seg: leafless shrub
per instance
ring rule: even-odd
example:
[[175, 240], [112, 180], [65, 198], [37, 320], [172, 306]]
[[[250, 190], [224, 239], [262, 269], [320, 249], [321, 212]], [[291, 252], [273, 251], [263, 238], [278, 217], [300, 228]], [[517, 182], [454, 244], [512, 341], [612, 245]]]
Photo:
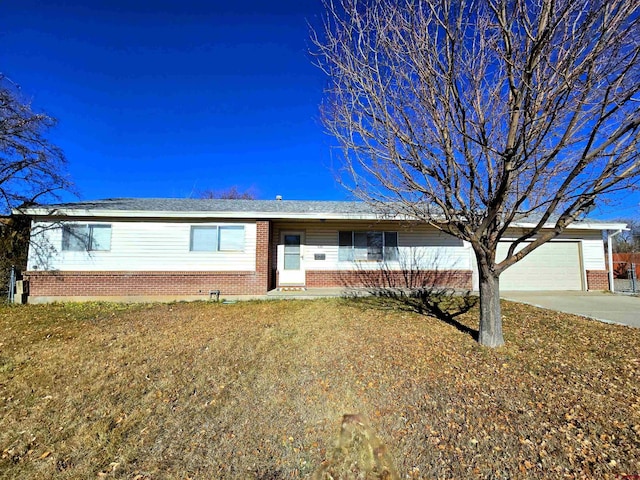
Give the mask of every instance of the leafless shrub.
[[[397, 265], [386, 262], [376, 264], [374, 270], [357, 263], [355, 270], [343, 272], [341, 280], [345, 290], [345, 296], [380, 307], [409, 310], [425, 315], [433, 316], [466, 332], [477, 338], [477, 332], [455, 321], [455, 317], [467, 312], [477, 304], [478, 298], [467, 289], [454, 271], [443, 271], [438, 267], [440, 258], [437, 254], [432, 258], [427, 258], [423, 250], [416, 248], [408, 248], [399, 255]], [[362, 296], [363, 291], [367, 296]]]

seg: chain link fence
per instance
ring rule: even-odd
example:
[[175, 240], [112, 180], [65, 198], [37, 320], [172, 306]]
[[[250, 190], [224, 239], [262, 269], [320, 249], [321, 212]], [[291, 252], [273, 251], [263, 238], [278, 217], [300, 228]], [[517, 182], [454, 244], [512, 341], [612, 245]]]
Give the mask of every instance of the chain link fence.
[[[28, 291], [28, 283], [22, 279], [22, 273], [20, 269], [12, 265], [8, 271], [2, 272], [2, 286], [0, 286], [0, 295], [4, 295], [7, 303], [12, 303], [21, 304], [26, 303]], [[6, 290], [1, 289], [3, 285]]]
[[11, 266], [9, 274], [9, 278], [7, 284], [7, 303], [13, 303], [15, 297], [16, 275], [16, 271], [14, 266]]
[[614, 287], [616, 292], [635, 293], [640, 292], [640, 286], [638, 280], [640, 269], [640, 264], [628, 262], [615, 261], [617, 262], [613, 262], [614, 268]]

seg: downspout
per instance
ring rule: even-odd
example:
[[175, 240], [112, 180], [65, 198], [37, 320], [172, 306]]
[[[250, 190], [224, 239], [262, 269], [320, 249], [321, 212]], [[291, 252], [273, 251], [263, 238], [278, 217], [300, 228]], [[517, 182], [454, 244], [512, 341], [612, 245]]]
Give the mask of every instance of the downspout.
[[612, 231], [608, 231], [607, 238], [608, 262], [608, 270], [610, 290], [613, 294], [615, 292], [614, 281], [613, 263], [612, 254], [612, 238], [616, 235], [621, 233], [625, 230], [620, 229], [612, 233], [609, 233]]

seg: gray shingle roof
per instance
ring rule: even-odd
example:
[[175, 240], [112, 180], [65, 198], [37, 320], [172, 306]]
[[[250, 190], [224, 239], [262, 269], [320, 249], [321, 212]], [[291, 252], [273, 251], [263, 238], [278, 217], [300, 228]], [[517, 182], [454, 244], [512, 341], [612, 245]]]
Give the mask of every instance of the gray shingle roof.
[[76, 210], [142, 211], [149, 212], [248, 212], [271, 213], [326, 213], [349, 214], [375, 214], [375, 208], [363, 202], [351, 201], [318, 201], [219, 199], [158, 198], [115, 198], [42, 206], [51, 209]]
[[[390, 211], [385, 213], [374, 206], [360, 201], [327, 201], [281, 200], [158, 198], [114, 198], [52, 205], [35, 205], [15, 213], [24, 213], [28, 215], [43, 216], [75, 215], [81, 216], [150, 217], [185, 217], [258, 218], [275, 219], [279, 218], [352, 219], [382, 219], [403, 218]], [[590, 219], [572, 223], [571, 228], [596, 228], [601, 225], [611, 228], [625, 228], [626, 224]], [[517, 220], [513, 226], [537, 221], [533, 216]]]

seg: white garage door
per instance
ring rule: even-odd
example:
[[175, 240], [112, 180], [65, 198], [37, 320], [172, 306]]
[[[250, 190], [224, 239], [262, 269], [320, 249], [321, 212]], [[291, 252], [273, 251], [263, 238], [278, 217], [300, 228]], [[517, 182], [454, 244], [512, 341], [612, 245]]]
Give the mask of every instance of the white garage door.
[[[552, 242], [544, 244], [502, 273], [500, 277], [500, 287], [501, 291], [512, 290], [582, 290], [582, 277], [579, 242]], [[506, 255], [510, 242], [500, 242], [496, 256], [500, 262]]]

